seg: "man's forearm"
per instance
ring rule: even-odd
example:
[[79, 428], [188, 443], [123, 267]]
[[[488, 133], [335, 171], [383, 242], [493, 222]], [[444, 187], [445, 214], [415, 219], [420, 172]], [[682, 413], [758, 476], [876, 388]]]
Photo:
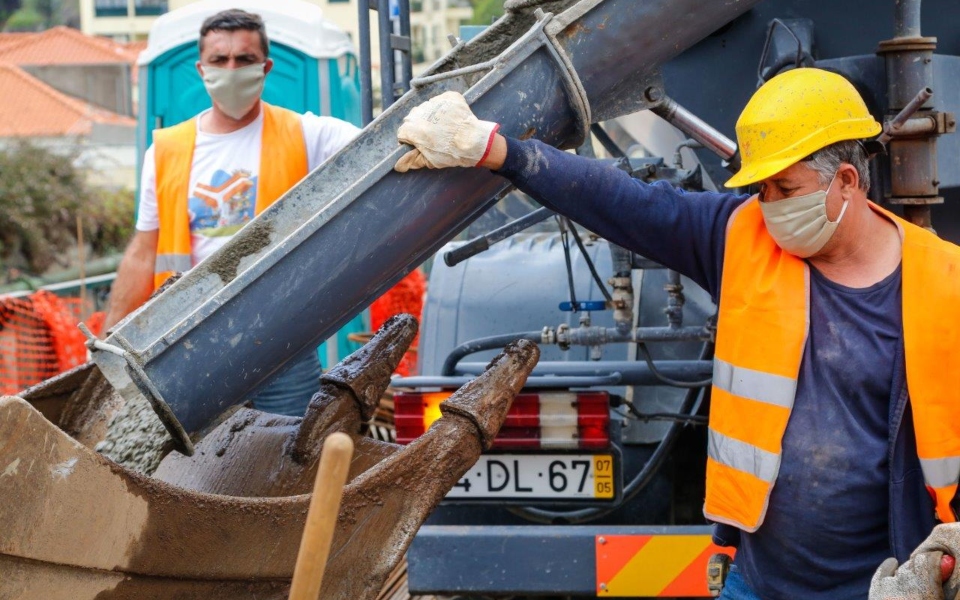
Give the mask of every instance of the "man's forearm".
[[712, 192], [689, 193], [680, 191], [665, 183], [646, 184], [612, 165], [559, 150], [535, 140], [521, 141], [498, 136], [484, 165], [492, 168], [543, 205], [569, 217], [609, 240], [659, 262], [692, 278], [712, 294], [717, 293], [726, 222], [732, 210], [746, 197]]
[[153, 287], [153, 276], [151, 271], [145, 275], [138, 270], [128, 270], [125, 274], [124, 269], [120, 269], [111, 290], [109, 307], [104, 321], [103, 330], [105, 332], [131, 312], [140, 306], [148, 299]]
[[128, 314], [143, 304], [149, 297], [153, 290], [153, 276], [156, 253], [156, 232], [138, 232], [125, 253], [117, 272], [117, 276], [111, 288], [110, 301], [103, 327], [104, 333]]

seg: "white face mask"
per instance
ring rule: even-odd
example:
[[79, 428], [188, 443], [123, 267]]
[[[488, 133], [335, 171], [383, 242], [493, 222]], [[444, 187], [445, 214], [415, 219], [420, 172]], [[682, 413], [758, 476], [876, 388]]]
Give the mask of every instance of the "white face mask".
[[204, 65], [202, 67], [204, 84], [210, 97], [226, 115], [238, 120], [245, 116], [260, 99], [263, 89], [265, 74], [265, 64], [255, 64], [236, 69], [228, 69]]
[[806, 258], [815, 254], [829, 241], [835, 232], [845, 212], [848, 203], [845, 199], [840, 214], [835, 222], [829, 222], [826, 210], [826, 198], [835, 178], [835, 174], [827, 189], [801, 196], [793, 197], [771, 202], [759, 202], [768, 233], [783, 250], [800, 258]]

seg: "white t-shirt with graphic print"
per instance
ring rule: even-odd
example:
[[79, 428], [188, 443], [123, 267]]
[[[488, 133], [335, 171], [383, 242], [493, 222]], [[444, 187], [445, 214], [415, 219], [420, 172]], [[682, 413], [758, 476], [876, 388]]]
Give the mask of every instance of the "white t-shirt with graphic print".
[[[190, 177], [188, 205], [192, 243], [192, 262], [193, 266], [221, 247], [242, 227], [254, 217], [260, 161], [263, 115], [263, 110], [255, 120], [240, 130], [226, 134], [209, 134], [199, 129], [200, 115], [194, 119], [198, 127]], [[310, 172], [353, 139], [360, 131], [356, 126], [338, 119], [309, 113], [300, 115], [308, 158], [308, 167]], [[138, 215], [136, 230], [152, 231], [160, 229], [156, 193], [156, 169], [153, 144], [144, 155]]]

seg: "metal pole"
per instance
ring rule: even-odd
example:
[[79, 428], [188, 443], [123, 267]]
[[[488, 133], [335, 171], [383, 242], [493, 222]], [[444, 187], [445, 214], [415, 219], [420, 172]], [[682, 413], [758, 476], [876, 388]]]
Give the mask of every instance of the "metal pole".
[[478, 237], [455, 249], [444, 253], [443, 258], [446, 265], [452, 267], [467, 259], [488, 249], [490, 246], [551, 217], [557, 214], [548, 208], [542, 207], [534, 211], [486, 234]]
[[936, 114], [929, 95], [922, 92], [933, 85], [932, 59], [936, 44], [936, 37], [922, 37], [920, 29], [921, 0], [895, 0], [895, 38], [880, 42], [877, 53], [884, 57], [886, 65], [888, 106], [891, 114], [916, 108], [916, 117], [889, 124], [884, 128], [890, 139], [888, 150], [890, 169], [890, 203], [902, 205], [905, 218], [915, 224], [932, 230], [931, 205], [944, 202], [939, 193], [936, 140], [939, 131], [918, 135], [905, 135], [915, 129], [912, 121]]
[[895, 0], [895, 37], [904, 38], [921, 37], [921, 0]]
[[395, 100], [393, 88], [395, 63], [391, 40], [391, 34], [392, 30], [389, 11], [389, 0], [378, 0], [378, 28], [380, 47], [380, 54], [381, 62], [380, 67], [382, 110], [386, 110]]
[[410, 44], [410, 48], [403, 54], [402, 63], [401, 81], [404, 93], [410, 89], [410, 83], [412, 79], [412, 58], [413, 44], [411, 36], [410, 15], [410, 11], [409, 0], [398, 0], [399, 8], [399, 15], [400, 35], [407, 38]]
[[358, 0], [358, 9], [360, 65], [361, 100], [361, 113], [362, 125], [365, 126], [373, 120], [372, 113], [372, 94], [370, 28], [369, 0]]
[[737, 149], [736, 143], [730, 139], [669, 97], [663, 96], [659, 104], [651, 109], [655, 113], [725, 160], [730, 160], [736, 155]]
[[886, 145], [893, 138], [896, 133], [902, 129], [909, 119], [918, 109], [932, 97], [933, 92], [929, 87], [921, 89], [918, 93], [892, 120], [885, 124], [883, 133], [876, 140]]

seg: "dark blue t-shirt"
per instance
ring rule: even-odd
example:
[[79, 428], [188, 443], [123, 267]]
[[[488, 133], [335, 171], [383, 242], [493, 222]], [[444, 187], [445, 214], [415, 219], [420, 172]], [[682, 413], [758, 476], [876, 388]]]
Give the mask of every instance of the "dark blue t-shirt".
[[896, 350], [901, 330], [901, 278], [900, 269], [869, 288], [853, 289], [832, 282], [811, 268], [810, 326], [801, 366], [796, 399], [783, 440], [781, 466], [763, 524], [755, 534], [743, 534], [736, 561], [747, 584], [763, 599], [830, 598], [866, 598], [872, 572], [890, 554], [888, 523], [888, 491], [889, 473], [888, 446], [890, 389]]
[[[901, 328], [900, 269], [870, 288], [852, 289], [833, 283], [811, 268], [810, 326], [800, 373], [796, 401], [784, 439], [781, 467], [763, 524], [756, 534], [743, 533], [736, 561], [747, 583], [764, 599], [833, 599], [866, 598], [872, 573], [892, 553], [888, 536], [889, 414], [892, 375]], [[619, 169], [557, 150], [539, 142], [508, 140], [508, 158], [499, 173], [546, 206], [564, 214], [610, 240], [685, 274], [718, 299], [728, 218], [747, 196], [709, 192], [686, 193], [663, 183], [649, 185], [633, 179]]]

